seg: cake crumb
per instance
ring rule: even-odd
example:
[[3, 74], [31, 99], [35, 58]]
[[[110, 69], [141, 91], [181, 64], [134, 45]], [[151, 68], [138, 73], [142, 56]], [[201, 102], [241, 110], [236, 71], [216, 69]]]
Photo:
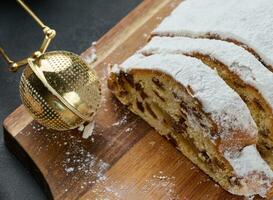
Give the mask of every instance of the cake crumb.
[[134, 129], [130, 127], [126, 129], [125, 132], [130, 132]]
[[149, 36], [146, 32], [145, 34], [144, 32], [143, 37], [147, 38]]
[[219, 185], [215, 183], [214, 186], [218, 188], [219, 188]]
[[158, 16], [155, 18], [158, 20], [162, 20], [162, 17]]
[[196, 168], [197, 167], [193, 166], [189, 169], [193, 170], [196, 169]]

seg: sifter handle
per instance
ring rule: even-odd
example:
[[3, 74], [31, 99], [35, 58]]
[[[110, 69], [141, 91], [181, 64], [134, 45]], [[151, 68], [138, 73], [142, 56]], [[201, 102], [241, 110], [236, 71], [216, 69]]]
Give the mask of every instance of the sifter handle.
[[39, 51], [41, 54], [45, 53], [45, 52], [49, 45], [51, 41], [55, 36], [56, 35], [56, 31], [52, 29], [47, 26], [41, 21], [39, 17], [37, 17], [35, 13], [27, 6], [23, 0], [17, 0], [17, 1], [26, 12], [38, 23], [38, 25], [42, 27], [45, 35], [45, 37], [41, 46], [39, 50]]
[[[35, 51], [30, 57], [35, 59], [45, 53], [52, 39], [56, 36], [56, 32], [55, 30], [50, 28], [44, 24], [22, 0], [17, 0], [17, 1], [21, 6], [43, 29], [44, 34], [45, 36], [43, 41], [38, 51]], [[16, 62], [10, 59], [6, 52], [0, 47], [0, 53], [4, 58], [6, 60], [10, 67], [10, 70], [15, 72], [16, 71], [21, 67], [24, 65], [25, 65], [29, 62], [27, 61], [29, 57], [26, 58]]]
[[43, 28], [47, 27], [46, 26], [39, 18], [40, 17], [37, 17], [31, 9], [21, 0], [17, 0], [17, 1], [21, 6], [34, 20]]

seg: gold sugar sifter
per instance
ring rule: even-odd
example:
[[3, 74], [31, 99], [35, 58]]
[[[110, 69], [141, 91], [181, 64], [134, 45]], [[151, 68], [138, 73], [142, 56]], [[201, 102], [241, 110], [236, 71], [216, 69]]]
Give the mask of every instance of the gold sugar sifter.
[[56, 32], [44, 24], [30, 9], [22, 0], [16, 0], [43, 29], [45, 37], [39, 50], [35, 52], [29, 57], [17, 62], [12, 61], [1, 47], [0, 52], [8, 63], [11, 71], [16, 72], [21, 66], [26, 66], [21, 77], [19, 89], [22, 102], [27, 109], [38, 122], [46, 127], [58, 130], [67, 130], [75, 128], [87, 121], [92, 121], [95, 114], [99, 106], [101, 98], [101, 93], [99, 80], [94, 70], [90, 69], [85, 61], [79, 56], [73, 53], [65, 51], [57, 51], [45, 52], [54, 36], [55, 38]]

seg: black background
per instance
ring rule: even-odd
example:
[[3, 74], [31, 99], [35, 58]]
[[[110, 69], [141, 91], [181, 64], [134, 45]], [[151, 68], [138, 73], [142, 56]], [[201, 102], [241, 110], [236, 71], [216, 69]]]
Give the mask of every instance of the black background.
[[[74, 52], [79, 54], [91, 45], [92, 41], [96, 41], [128, 13], [139, 4], [142, 0], [38, 0], [34, 1], [26, 1], [40, 18], [43, 19], [44, 23], [53, 28], [57, 31], [57, 35], [48, 50], [65, 50]], [[39, 47], [43, 38], [42, 30], [13, 0], [8, 1], [1, 1], [0, 6], [0, 45], [16, 60], [27, 56]], [[0, 134], [0, 200], [35, 200], [46, 199], [46, 197], [32, 176], [23, 166], [6, 148], [4, 144], [1, 129]], [[6, 63], [0, 58], [0, 119], [2, 124], [5, 117], [21, 104], [18, 91], [18, 86], [22, 70], [16, 73], [9, 72]]]

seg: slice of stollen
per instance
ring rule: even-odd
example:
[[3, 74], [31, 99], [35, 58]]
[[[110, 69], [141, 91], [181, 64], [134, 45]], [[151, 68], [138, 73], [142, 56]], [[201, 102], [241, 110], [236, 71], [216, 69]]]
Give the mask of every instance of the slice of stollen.
[[257, 136], [257, 128], [247, 107], [238, 94], [231, 89], [217, 74], [216, 72], [197, 59], [182, 55], [158, 54], [147, 56], [136, 54], [119, 66], [113, 67], [112, 72], [108, 80], [108, 86], [122, 103], [128, 106], [130, 110], [140, 116], [158, 131], [162, 135], [173, 141], [182, 152], [188, 158], [221, 185], [226, 190], [234, 194], [248, 196], [258, 194], [264, 197], [270, 197], [272, 192], [273, 173], [270, 168], [260, 156], [256, 148]]
[[265, 67], [250, 53], [241, 47], [224, 41], [205, 39], [194, 39], [182, 37], [155, 37], [139, 52], [148, 55], [161, 53], [164, 54], [174, 54], [191, 56], [199, 59], [213, 69], [217, 70], [218, 74], [224, 79], [226, 83], [238, 93], [247, 105], [259, 129], [259, 135], [258, 148], [261, 153], [263, 158], [268, 162], [273, 170], [273, 89], [273, 73]]

